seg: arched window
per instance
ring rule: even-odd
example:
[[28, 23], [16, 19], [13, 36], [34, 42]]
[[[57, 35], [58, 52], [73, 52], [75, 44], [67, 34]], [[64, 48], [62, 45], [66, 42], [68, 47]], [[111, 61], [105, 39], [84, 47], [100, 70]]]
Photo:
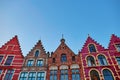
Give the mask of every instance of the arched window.
[[101, 65], [107, 65], [107, 63], [106, 59], [103, 55], [99, 55], [98, 58], [100, 66]]
[[61, 57], [61, 62], [66, 62], [67, 60], [66, 54], [62, 54]]
[[93, 57], [92, 56], [88, 56], [87, 58], [88, 66], [95, 66], [95, 61]]
[[98, 72], [94, 70], [93, 70], [90, 72], [91, 80], [100, 80], [100, 78]]
[[107, 69], [104, 69], [103, 72], [104, 80], [114, 80], [114, 79], [111, 72]]
[[35, 55], [35, 57], [38, 57], [39, 55], [39, 50], [36, 50]]
[[92, 52], [96, 52], [96, 49], [94, 45], [92, 44], [90, 44], [89, 47], [89, 51]]

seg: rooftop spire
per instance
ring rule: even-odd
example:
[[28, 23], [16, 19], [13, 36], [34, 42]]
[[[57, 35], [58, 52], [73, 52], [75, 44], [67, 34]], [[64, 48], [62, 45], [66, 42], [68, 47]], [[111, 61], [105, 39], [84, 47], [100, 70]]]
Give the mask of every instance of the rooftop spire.
[[62, 35], [62, 39], [60, 40], [62, 44], [63, 43], [65, 42], [65, 41], [63, 33]]

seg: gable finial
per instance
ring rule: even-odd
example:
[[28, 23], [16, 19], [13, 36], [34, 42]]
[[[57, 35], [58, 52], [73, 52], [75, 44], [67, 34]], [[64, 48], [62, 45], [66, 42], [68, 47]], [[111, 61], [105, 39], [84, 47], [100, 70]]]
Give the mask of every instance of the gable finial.
[[61, 42], [65, 42], [64, 35], [62, 33], [62, 37]]

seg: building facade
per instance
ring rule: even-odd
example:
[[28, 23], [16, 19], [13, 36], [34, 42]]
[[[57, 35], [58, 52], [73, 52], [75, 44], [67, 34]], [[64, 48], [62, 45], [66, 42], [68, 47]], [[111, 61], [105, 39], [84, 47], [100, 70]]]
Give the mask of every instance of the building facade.
[[84, 44], [82, 48], [78, 53], [78, 54], [73, 52], [68, 46], [66, 43], [64, 38], [63, 37], [60, 41], [60, 44], [55, 51], [50, 53], [48, 51], [47, 54], [42, 44], [41, 40], [39, 40], [36, 44], [25, 57], [22, 54], [17, 36], [14, 37], [0, 48], [0, 80], [120, 80], [120, 38], [113, 34], [111, 37], [108, 47], [109, 48], [105, 48], [96, 41], [89, 36], [88, 37]]
[[24, 58], [21, 51], [17, 36], [14, 37], [9, 41], [3, 45], [0, 49], [0, 80], [18, 80], [19, 72], [20, 74], [21, 70], [23, 64], [23, 60]]
[[66, 45], [65, 41], [66, 40], [62, 38], [61, 41], [60, 45], [58, 47], [55, 51], [55, 52], [52, 53], [48, 60], [48, 66], [47, 75], [47, 79], [45, 80], [80, 80], [80, 79], [82, 80], [82, 76], [79, 75], [83, 73], [82, 72], [80, 65], [81, 67], [80, 62], [81, 64], [79, 57]]
[[95, 41], [89, 36], [86, 41], [81, 51], [80, 53], [79, 51], [79, 55], [81, 59], [84, 78], [84, 80], [120, 80], [120, 38], [116, 37], [118, 36], [112, 35], [109, 45], [108, 49], [106, 49], [100, 45], [100, 44]]
[[39, 40], [35, 46], [33, 48], [27, 55], [24, 59], [24, 61], [21, 73], [20, 72], [19, 80], [46, 80], [46, 76], [47, 66], [47, 57], [48, 57], [43, 46], [41, 41]]

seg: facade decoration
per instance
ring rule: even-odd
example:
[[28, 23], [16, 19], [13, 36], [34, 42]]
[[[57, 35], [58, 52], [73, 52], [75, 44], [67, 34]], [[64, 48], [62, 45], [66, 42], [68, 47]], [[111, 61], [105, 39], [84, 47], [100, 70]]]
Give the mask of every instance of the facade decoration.
[[33, 48], [27, 55], [24, 59], [24, 61], [21, 73], [20, 72], [19, 80], [46, 80], [46, 76], [47, 66], [47, 55], [45, 50], [42, 44], [41, 40], [39, 40], [35, 46]]
[[17, 36], [14, 37], [9, 41], [3, 45], [0, 49], [0, 80], [18, 80], [19, 74], [21, 71], [23, 63], [24, 56], [22, 54], [19, 43]]
[[39, 40], [36, 44], [25, 57], [22, 54], [17, 36], [14, 37], [9, 41], [3, 45], [0, 49], [0, 80], [120, 80], [120, 37], [115, 36], [117, 35], [112, 34], [108, 47], [109, 48], [105, 48], [96, 41], [89, 36], [88, 37], [84, 44], [82, 48], [78, 53], [78, 54], [73, 52], [68, 46], [66, 43], [64, 38], [62, 37], [61, 41], [60, 39], [60, 44], [55, 51], [50, 53], [48, 51], [47, 54], [42, 44], [41, 40]]

